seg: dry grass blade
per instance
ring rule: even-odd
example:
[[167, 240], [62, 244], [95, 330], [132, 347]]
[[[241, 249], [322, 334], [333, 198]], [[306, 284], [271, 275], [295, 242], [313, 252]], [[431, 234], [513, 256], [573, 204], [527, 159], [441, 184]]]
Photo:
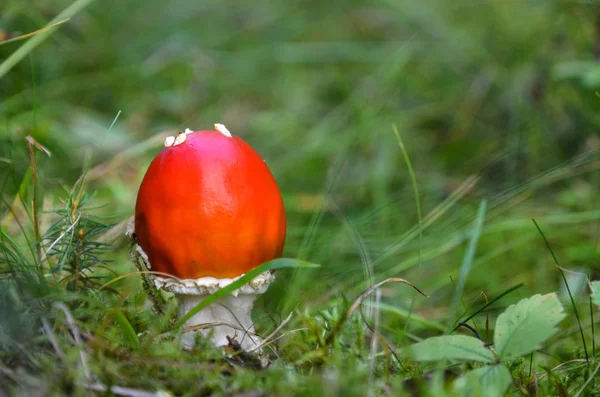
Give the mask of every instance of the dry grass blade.
[[[373, 337], [381, 344], [384, 350], [386, 357], [387, 368], [389, 368], [390, 360], [390, 355], [394, 357], [399, 366], [403, 368], [402, 362], [396, 353], [393, 347], [387, 340], [377, 329], [378, 325], [377, 323], [375, 328], [370, 325], [363, 316], [363, 321], [367, 328], [373, 333]], [[389, 383], [389, 371], [385, 370], [387, 371], [386, 375]], [[380, 295], [379, 290], [377, 294], [379, 296], [378, 305], [380, 304]], [[372, 352], [370, 357], [374, 358], [376, 353]], [[380, 313], [379, 309], [377, 313]]]
[[193, 326], [182, 327], [182, 333], [190, 332], [192, 331], [208, 329], [219, 326], [226, 326], [236, 330], [241, 331], [247, 334], [250, 332], [241, 327], [230, 323], [222, 322], [214, 322], [212, 323], [207, 323], [192, 325]]
[[[207, 329], [210, 329], [214, 327], [223, 326], [228, 327], [234, 330], [242, 332], [242, 341], [245, 337], [249, 337], [255, 344], [255, 338], [260, 336], [254, 332], [250, 332], [249, 330], [244, 328], [240, 325], [235, 325], [230, 323], [222, 322], [215, 322], [211, 323], [206, 323], [183, 327], [182, 330], [183, 333]], [[236, 339], [236, 341], [238, 336], [237, 333], [232, 337]], [[242, 350], [240, 346], [240, 348], [235, 350]]]
[[552, 373], [561, 368], [575, 363], [582, 363], [586, 364], [588, 362], [584, 359], [574, 359], [572, 360], [566, 361], [552, 368], [550, 371], [543, 374], [536, 378], [539, 381], [547, 377], [549, 373]]
[[53, 331], [48, 322], [45, 318], [42, 318], [42, 323], [43, 329], [49, 340], [54, 350], [58, 356], [62, 359], [64, 359], [64, 353], [60, 346], [56, 337]]
[[[39, 32], [28, 40], [0, 64], [0, 78], [4, 77], [9, 71], [25, 57], [29, 54], [47, 38], [48, 38], [53, 31], [52, 29]], [[50, 26], [73, 16], [90, 4], [94, 0], [76, 0], [65, 9], [50, 22]]]
[[1, 41], [0, 40], [0, 45], [2, 45], [26, 39], [34, 36], [38, 34], [42, 33], [59, 26], [69, 21], [72, 18], [67, 18], [53, 24], [47, 26], [43, 28], [26, 34], [15, 37]]
[[29, 134], [26, 138], [26, 139], [29, 145], [36, 148], [47, 155], [49, 157], [53, 156], [49, 149], [42, 145], [30, 135]]
[[[215, 322], [209, 323], [198, 324], [190, 326], [184, 327], [182, 329], [182, 333], [184, 333], [201, 330], [210, 329], [214, 327], [221, 326], [225, 326], [229, 327], [238, 331], [244, 332], [245, 334], [249, 334], [249, 332], [241, 327], [230, 323], [220, 322]], [[172, 332], [170, 331], [157, 335], [154, 339], [156, 341], [161, 340], [169, 336], [172, 336]], [[254, 336], [258, 336], [255, 333]]]
[[37, 195], [37, 179], [38, 175], [37, 170], [37, 166], [35, 158], [35, 150], [36, 148], [50, 157], [52, 153], [46, 148], [35, 140], [32, 136], [28, 135], [26, 138], [31, 170], [32, 184], [33, 191], [32, 194], [31, 210], [33, 219], [33, 223], [37, 254], [37, 258], [39, 261], [38, 266], [41, 266], [41, 241], [39, 227]]
[[591, 381], [595, 379], [596, 375], [600, 370], [600, 362], [596, 367], [592, 373], [586, 381], [574, 396], [574, 397], [578, 397], [583, 393], [590, 383]]
[[419, 293], [425, 297], [428, 297], [428, 295], [424, 294], [421, 290], [410, 282], [404, 279], [392, 277], [379, 282], [370, 287], [362, 294], [356, 300], [349, 309], [347, 313], [348, 317], [357, 309], [365, 298], [374, 291], [383, 285], [389, 283], [403, 283], [408, 285], [412, 287]]
[[247, 351], [249, 352], [253, 352], [258, 350], [267, 345], [284, 326], [291, 320], [293, 313], [293, 312], [289, 314], [287, 318], [283, 320], [275, 330], [264, 339], [261, 343], [249, 350]]
[[304, 328], [299, 328], [291, 330], [278, 336], [279, 337], [274, 338], [263, 346], [263, 347], [267, 347], [279, 340], [287, 336], [297, 332], [304, 331], [308, 331], [309, 329], [310, 328], [302, 327]]

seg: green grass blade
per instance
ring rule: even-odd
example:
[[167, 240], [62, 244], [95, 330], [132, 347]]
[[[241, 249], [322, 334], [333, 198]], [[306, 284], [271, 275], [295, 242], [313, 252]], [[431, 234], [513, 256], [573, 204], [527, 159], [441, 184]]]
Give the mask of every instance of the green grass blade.
[[468, 275], [472, 266], [479, 239], [483, 229], [483, 225], [487, 208], [487, 200], [482, 200], [479, 207], [475, 221], [475, 225], [466, 251], [457, 281], [453, 298], [450, 308], [450, 313], [452, 313], [452, 317], [455, 317], [464, 289]]
[[419, 265], [421, 264], [422, 250], [423, 233], [422, 220], [422, 216], [420, 198], [418, 187], [415, 174], [412, 165], [411, 161], [403, 142], [400, 134], [396, 125], [394, 123], [393, 129], [398, 145], [400, 149], [408, 170], [411, 181], [415, 202], [417, 213], [418, 220], [419, 246]]
[[600, 281], [593, 281], [591, 282], [590, 283], [591, 295], [590, 297], [593, 304], [600, 307]]
[[585, 390], [587, 388], [591, 381], [595, 379], [597, 373], [599, 372], [600, 368], [600, 362], [596, 367], [593, 372], [582, 386], [574, 396], [575, 397], [579, 397]]
[[588, 283], [592, 292], [589, 297], [589, 302], [590, 318], [592, 338], [592, 357], [596, 357], [595, 331], [594, 316], [594, 304], [600, 307], [600, 281], [595, 281], [591, 282], [588, 273]]
[[137, 335], [133, 327], [127, 318], [122, 311], [118, 310], [115, 314], [115, 321], [123, 332], [124, 335], [129, 344], [130, 347], [134, 348], [138, 347], [140, 343]]
[[390, 313], [405, 319], [409, 319], [413, 322], [430, 329], [440, 331], [445, 331], [445, 327], [441, 324], [437, 322], [426, 319], [418, 315], [411, 311], [407, 310], [391, 305], [392, 304], [381, 303], [378, 305], [366, 302], [365, 305], [377, 308], [383, 312]]
[[457, 323], [462, 322], [466, 323], [488, 307], [495, 303], [495, 302], [499, 300], [510, 293], [524, 286], [524, 283], [521, 283], [512, 287], [511, 287], [499, 295], [482, 306], [463, 320], [460, 321], [460, 316], [456, 321], [452, 329], [455, 330], [458, 325]]

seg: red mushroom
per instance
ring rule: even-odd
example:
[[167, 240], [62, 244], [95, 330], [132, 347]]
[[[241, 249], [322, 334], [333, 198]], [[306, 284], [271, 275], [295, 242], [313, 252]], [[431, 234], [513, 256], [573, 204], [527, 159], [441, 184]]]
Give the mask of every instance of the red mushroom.
[[[229, 284], [261, 263], [281, 256], [286, 236], [286, 220], [283, 202], [276, 181], [262, 158], [245, 142], [238, 137], [233, 137], [223, 125], [215, 124], [215, 131], [186, 131], [165, 141], [166, 148], [153, 160], [144, 177], [137, 196], [134, 231], [137, 239], [137, 251], [151, 270], [170, 274], [174, 277], [154, 277], [155, 285], [178, 295], [180, 318], [209, 294]], [[272, 273], [266, 271], [233, 294], [207, 307], [187, 321], [184, 327], [213, 323], [212, 340], [218, 346], [227, 344], [227, 336], [241, 336], [242, 347], [252, 347], [254, 330], [250, 314], [256, 295], [264, 292], [274, 277]], [[185, 348], [193, 347], [194, 332], [183, 333], [182, 340]], [[210, 329], [199, 330], [206, 336]]]

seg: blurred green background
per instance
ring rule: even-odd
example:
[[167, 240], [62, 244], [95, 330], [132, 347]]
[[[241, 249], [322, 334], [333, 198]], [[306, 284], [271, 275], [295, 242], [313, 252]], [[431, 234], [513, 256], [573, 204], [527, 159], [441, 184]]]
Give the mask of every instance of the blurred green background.
[[[558, 0], [538, 1], [262, 1], [92, 1], [0, 79], [0, 171], [5, 202], [12, 202], [29, 165], [24, 136], [31, 135], [53, 153], [50, 159], [38, 153], [45, 210], [58, 206], [67, 188], [88, 168], [89, 190], [96, 192], [97, 213], [122, 226], [133, 212], [137, 187], [151, 159], [161, 148], [164, 137], [186, 129], [209, 129], [218, 121], [252, 145], [266, 159], [284, 194], [289, 226], [285, 255], [323, 264], [319, 270], [283, 271], [259, 306], [282, 313], [297, 306], [317, 306], [345, 294], [352, 297], [372, 283], [393, 276], [407, 278], [431, 296], [426, 300], [401, 287], [385, 287], [382, 299], [400, 311], [414, 310], [419, 316], [446, 324], [454, 320], [456, 285], [476, 219], [485, 220], [465, 287], [465, 306], [481, 300], [481, 291], [492, 297], [519, 283], [527, 284], [504, 300], [502, 306], [534, 293], [545, 293], [560, 289], [560, 276], [531, 218], [538, 220], [563, 266], [598, 277], [599, 202], [600, 50], [600, 7], [595, 2]], [[73, 2], [61, 0], [5, 0], [0, 6], [0, 34], [8, 38], [40, 29]], [[131, 271], [124, 238], [113, 237], [119, 247], [112, 265], [121, 272]], [[396, 125], [417, 180], [419, 207], [407, 164], [392, 129]], [[0, 45], [0, 61], [11, 56], [24, 42]], [[584, 294], [583, 275], [569, 272], [576, 294]], [[388, 313], [388, 328], [403, 327], [394, 313]]]

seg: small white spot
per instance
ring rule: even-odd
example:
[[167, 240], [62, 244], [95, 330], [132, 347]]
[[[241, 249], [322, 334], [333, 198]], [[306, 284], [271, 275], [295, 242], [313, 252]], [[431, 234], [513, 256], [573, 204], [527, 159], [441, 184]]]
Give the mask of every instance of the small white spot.
[[176, 136], [174, 143], [175, 146], [184, 143], [186, 140], [186, 134], [184, 133], [182, 133]]
[[169, 136], [165, 139], [164, 143], [165, 147], [168, 147], [172, 146], [175, 141], [175, 137], [171, 136]]
[[184, 132], [185, 134], [189, 134], [194, 132], [190, 129], [188, 128], [186, 128]]
[[219, 123], [215, 124], [214, 125], [215, 130], [219, 132], [228, 137], [232, 137], [232, 135], [229, 131], [223, 124], [217, 124]]

